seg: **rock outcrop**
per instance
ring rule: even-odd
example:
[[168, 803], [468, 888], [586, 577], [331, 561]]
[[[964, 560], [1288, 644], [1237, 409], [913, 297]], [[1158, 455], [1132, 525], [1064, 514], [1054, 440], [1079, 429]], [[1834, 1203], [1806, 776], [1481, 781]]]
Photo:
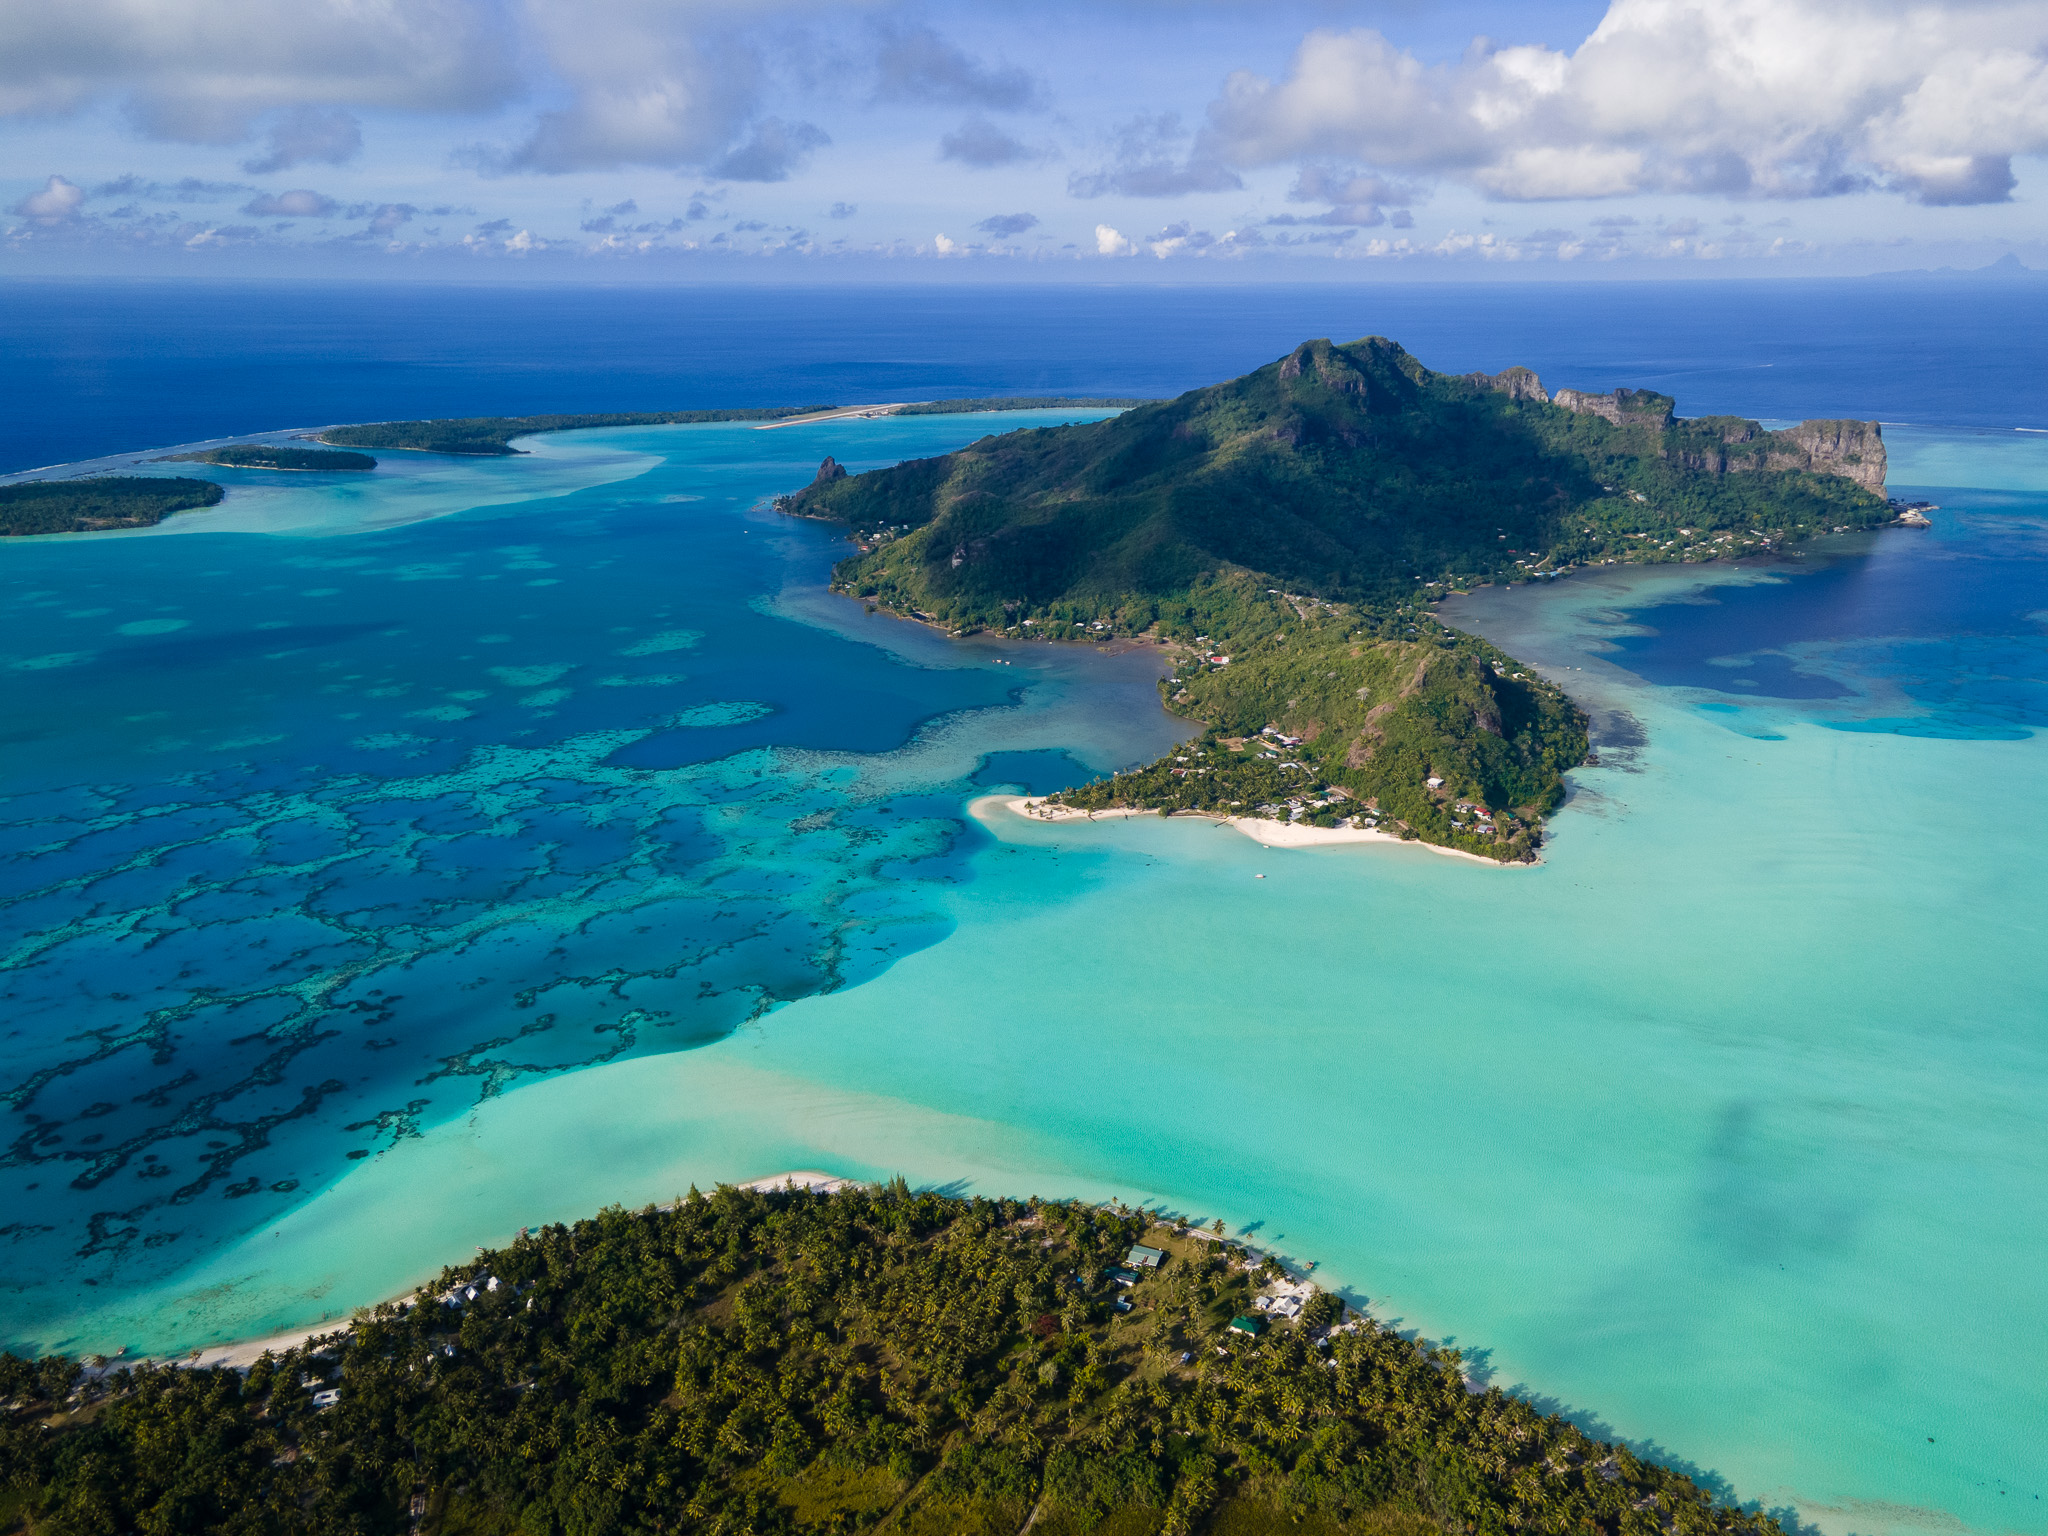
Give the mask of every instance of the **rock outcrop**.
[[1598, 416], [1618, 426], [1644, 426], [1659, 430], [1671, 425], [1675, 416], [1675, 401], [1670, 397], [1653, 391], [1617, 389], [1610, 395], [1592, 395], [1568, 388], [1559, 390], [1551, 397], [1553, 403], [1569, 410]]
[[1552, 397], [1545, 389], [1536, 373], [1528, 368], [1516, 365], [1491, 376], [1480, 371], [1465, 376], [1468, 381], [1480, 387], [1505, 393], [1513, 400], [1533, 400], [1539, 403], [1550, 403]]
[[1808, 420], [1789, 430], [1767, 434], [1768, 449], [1763, 467], [1773, 469], [1800, 469], [1841, 476], [1882, 495], [1887, 473], [1887, 455], [1879, 422], [1847, 420]]
[[819, 470], [812, 483], [813, 487], [825, 486], [846, 478], [849, 472], [831, 456], [827, 456], [823, 461]]
[[1497, 374], [1471, 373], [1463, 377], [1478, 387], [1505, 393], [1512, 399], [1548, 403], [1570, 411], [1594, 415], [1620, 427], [1644, 427], [1666, 434], [1664, 457], [1685, 468], [1719, 474], [1748, 470], [1802, 471], [1840, 476], [1881, 495], [1885, 485], [1887, 458], [1879, 422], [1811, 419], [1790, 430], [1768, 431], [1755, 421], [1725, 415], [1682, 420], [1675, 417], [1675, 400], [1656, 391], [1619, 389], [1605, 396], [1564, 388], [1548, 394], [1534, 372], [1517, 366]]

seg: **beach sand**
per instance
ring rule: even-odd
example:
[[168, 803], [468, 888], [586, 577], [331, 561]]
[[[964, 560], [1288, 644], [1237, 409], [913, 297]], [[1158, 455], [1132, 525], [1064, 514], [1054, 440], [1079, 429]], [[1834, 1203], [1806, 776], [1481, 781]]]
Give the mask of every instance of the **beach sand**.
[[[1353, 827], [1321, 827], [1266, 818], [1213, 816], [1207, 813], [1183, 812], [1182, 817], [1208, 819], [1272, 848], [1296, 848], [1369, 843], [1412, 847], [1498, 869], [1527, 868], [1533, 865], [1507, 864], [1459, 849], [1441, 847], [1378, 830]], [[1103, 820], [1163, 813], [1130, 807], [1088, 812], [1046, 803], [1041, 797], [996, 796], [981, 797], [970, 805], [970, 811], [979, 816], [984, 806], [1035, 821], [1054, 823]]]

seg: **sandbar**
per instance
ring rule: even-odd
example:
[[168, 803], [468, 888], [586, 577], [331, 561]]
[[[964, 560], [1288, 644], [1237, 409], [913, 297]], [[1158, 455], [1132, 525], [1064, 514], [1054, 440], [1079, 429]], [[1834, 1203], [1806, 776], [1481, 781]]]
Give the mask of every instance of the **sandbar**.
[[[1270, 848], [1297, 848], [1346, 844], [1377, 843], [1420, 848], [1432, 853], [1463, 859], [1494, 869], [1532, 867], [1536, 860], [1526, 864], [1507, 863], [1463, 850], [1439, 846], [1375, 829], [1352, 827], [1322, 827], [1267, 818], [1221, 816], [1211, 812], [1185, 811], [1175, 814], [1181, 817], [1205, 819], [1236, 831]], [[1101, 820], [1166, 813], [1150, 809], [1128, 807], [1091, 811], [1049, 804], [1041, 797], [995, 795], [978, 798], [969, 808], [977, 814], [987, 805], [1029, 820], [1052, 823]]]

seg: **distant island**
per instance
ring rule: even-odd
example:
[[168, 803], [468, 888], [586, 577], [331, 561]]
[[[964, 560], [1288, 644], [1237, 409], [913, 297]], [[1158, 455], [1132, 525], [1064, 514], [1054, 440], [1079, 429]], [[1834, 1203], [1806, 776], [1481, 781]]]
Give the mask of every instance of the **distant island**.
[[331, 428], [319, 435], [320, 442], [342, 447], [400, 449], [472, 456], [505, 456], [520, 452], [509, 445], [515, 437], [570, 430], [665, 425], [694, 425], [725, 422], [794, 423], [797, 418], [827, 414], [922, 415], [1050, 409], [1119, 408], [1145, 402], [1122, 399], [1067, 397], [1003, 397], [848, 408], [829, 405], [660, 412], [468, 418], [376, 423]]
[[898, 1180], [887, 1186], [692, 1192], [674, 1206], [545, 1227], [448, 1270], [407, 1303], [359, 1312], [352, 1328], [234, 1369], [0, 1359], [0, 1528], [52, 1532], [517, 1532], [896, 1533], [900, 1536], [1503, 1536], [1784, 1536], [1776, 1522], [1466, 1375], [1462, 1355], [1405, 1337], [1221, 1236], [1126, 1209], [918, 1194]]
[[1026, 411], [1057, 409], [1126, 409], [1155, 402], [1144, 398], [1059, 396], [1055, 397], [991, 397], [919, 402], [895, 407], [892, 413], [905, 416]]
[[845, 524], [861, 551], [834, 574], [838, 591], [962, 634], [987, 631], [1018, 638], [1159, 640], [1175, 648], [1167, 707], [1210, 726], [1202, 741], [1150, 765], [1052, 798], [1074, 808], [1136, 807], [1361, 825], [1510, 862], [1533, 858], [1568, 769], [1586, 758], [1585, 719], [1561, 692], [1512, 658], [1438, 623], [1430, 604], [1487, 582], [1546, 579], [1586, 566], [1712, 559], [1899, 520], [1882, 494], [1887, 460], [1877, 422], [1825, 420], [1775, 432], [1740, 417], [1677, 418], [1672, 397], [1645, 390], [1549, 392], [1529, 369], [1457, 376], [1430, 371], [1394, 342], [1376, 336], [1342, 346], [1315, 340], [1252, 374], [1098, 422], [1012, 432], [948, 454], [851, 477], [829, 459], [812, 485], [777, 500], [781, 511]]
[[377, 460], [366, 454], [263, 444], [245, 444], [228, 446], [166, 456], [159, 462], [202, 462], [226, 467], [271, 469], [293, 471], [362, 472], [375, 470]]
[[0, 537], [139, 528], [155, 525], [173, 512], [219, 504], [225, 492], [212, 481], [179, 477], [106, 476], [72, 480], [23, 482], [0, 487]]
[[612, 413], [463, 418], [373, 423], [331, 428], [319, 434], [317, 441], [338, 447], [410, 450], [462, 456], [509, 456], [522, 452], [509, 446], [513, 438], [535, 434], [584, 429], [725, 422], [774, 421], [832, 410], [831, 406], [634, 413]]

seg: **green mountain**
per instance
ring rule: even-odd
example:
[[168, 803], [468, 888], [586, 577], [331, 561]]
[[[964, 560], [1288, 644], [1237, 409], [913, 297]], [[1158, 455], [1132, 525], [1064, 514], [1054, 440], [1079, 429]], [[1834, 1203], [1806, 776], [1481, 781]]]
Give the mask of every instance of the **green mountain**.
[[1199, 578], [1243, 569], [1322, 597], [1379, 604], [1521, 573], [1638, 557], [1648, 547], [1706, 554], [1887, 521], [1882, 438], [1875, 422], [1812, 422], [1782, 433], [1736, 418], [1676, 419], [1671, 397], [1644, 391], [1549, 394], [1527, 369], [1461, 377], [1431, 372], [1395, 343], [1375, 336], [1342, 347], [1315, 340], [1257, 372], [1099, 422], [1013, 432], [944, 456], [815, 485], [780, 502], [785, 511], [846, 522], [869, 553], [842, 573], [849, 591], [956, 626], [1017, 627], [1023, 618], [1104, 620], [1120, 633], [1144, 632]]
[[1158, 1224], [1131, 1210], [914, 1193], [900, 1182], [832, 1194], [730, 1190], [534, 1232], [446, 1271], [412, 1301], [358, 1313], [352, 1329], [234, 1370], [163, 1365], [85, 1370], [69, 1359], [0, 1357], [0, 1530], [78, 1536], [110, 1532], [450, 1536], [858, 1536], [1510, 1536], [1784, 1536], [1779, 1525], [1524, 1400], [1467, 1381], [1459, 1351], [1427, 1347], [1313, 1289], [1294, 1318], [1253, 1307], [1279, 1266], [1214, 1234]]
[[1144, 637], [1176, 647], [1167, 706], [1210, 727], [1190, 749], [1058, 797], [1074, 808], [1129, 806], [1363, 825], [1508, 861], [1533, 859], [1568, 770], [1586, 757], [1585, 719], [1560, 690], [1502, 652], [1438, 624], [1427, 603], [1479, 583], [1553, 576], [1588, 564], [1705, 559], [1895, 519], [1883, 495], [1885, 452], [1877, 423], [1813, 420], [1780, 432], [1732, 416], [1679, 420], [1671, 397], [1647, 391], [1549, 392], [1528, 369], [1460, 376], [1434, 373], [1384, 337], [1339, 346], [1315, 340], [1255, 373], [1099, 422], [991, 435], [955, 453], [851, 477], [829, 459], [812, 485], [777, 502], [783, 511], [847, 524], [861, 552], [835, 574], [840, 591], [963, 632], [985, 629], [1033, 639]]

